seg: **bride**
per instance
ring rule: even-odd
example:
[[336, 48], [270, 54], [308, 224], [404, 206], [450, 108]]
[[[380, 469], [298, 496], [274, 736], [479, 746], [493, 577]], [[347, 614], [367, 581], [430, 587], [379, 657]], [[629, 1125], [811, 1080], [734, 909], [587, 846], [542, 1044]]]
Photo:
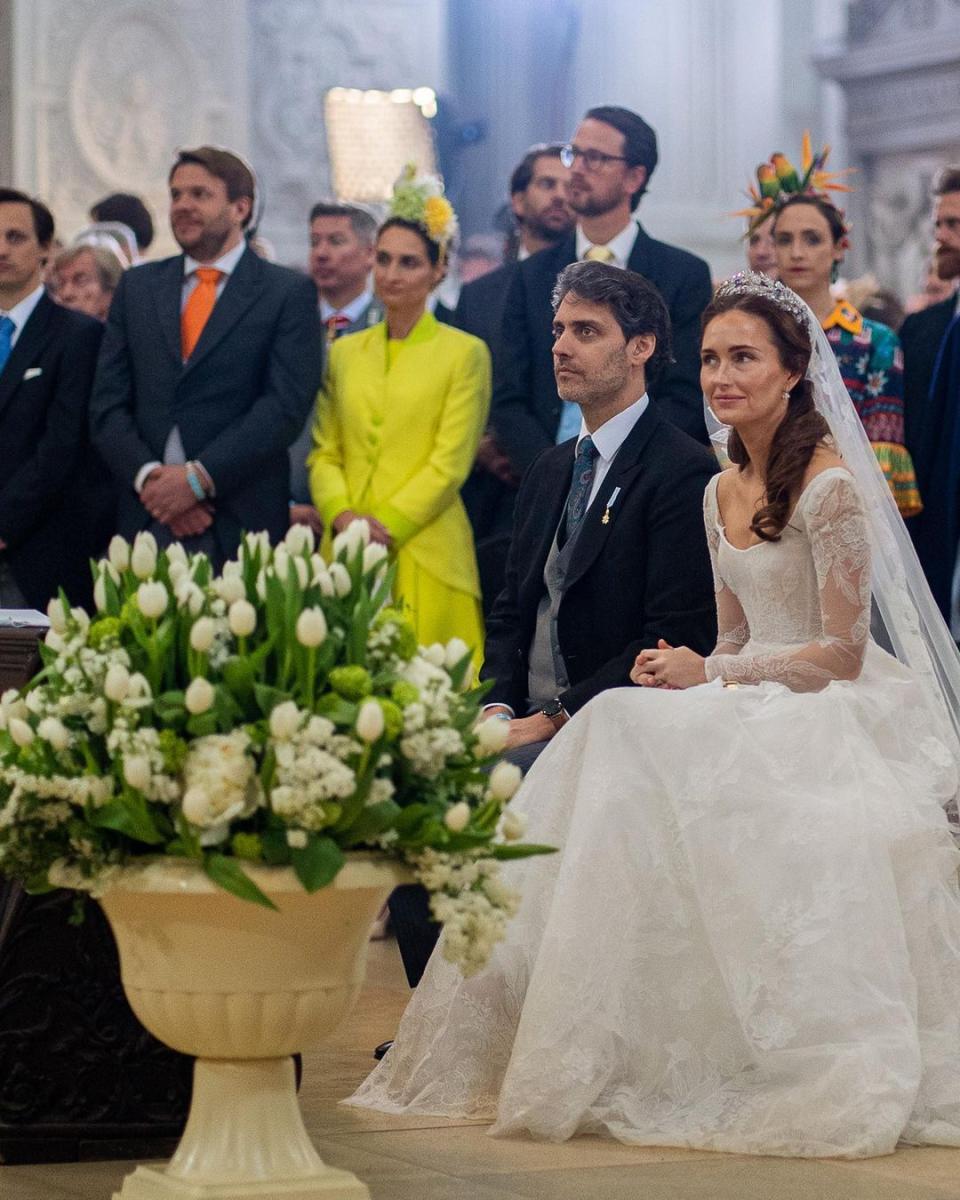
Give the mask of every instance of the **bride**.
[[[632, 1143], [781, 1155], [858, 1157], [892, 1152], [898, 1141], [960, 1145], [960, 860], [945, 813], [958, 791], [957, 656], [917, 568], [902, 525], [816, 320], [794, 292], [749, 273], [722, 285], [704, 317], [702, 384], [713, 414], [728, 427], [731, 468], [710, 481], [703, 506], [715, 574], [720, 641], [709, 658], [663, 643], [640, 654], [631, 677], [640, 687], [610, 690], [589, 703], [548, 746], [514, 800], [533, 840], [560, 846], [558, 855], [516, 864], [522, 909], [485, 972], [466, 981], [437, 952], [403, 1019], [393, 1048], [348, 1103], [386, 1111], [491, 1119], [494, 1136], [526, 1132], [555, 1141], [590, 1132]], [[870, 638], [871, 623], [893, 655]]]

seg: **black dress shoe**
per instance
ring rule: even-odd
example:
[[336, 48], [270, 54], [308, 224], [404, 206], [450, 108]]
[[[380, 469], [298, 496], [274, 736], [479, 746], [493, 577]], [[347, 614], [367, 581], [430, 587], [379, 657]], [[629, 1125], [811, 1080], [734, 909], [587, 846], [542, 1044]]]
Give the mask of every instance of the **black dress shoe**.
[[373, 1053], [373, 1056], [377, 1061], [382, 1060], [393, 1044], [393, 1040], [387, 1040], [376, 1047]]

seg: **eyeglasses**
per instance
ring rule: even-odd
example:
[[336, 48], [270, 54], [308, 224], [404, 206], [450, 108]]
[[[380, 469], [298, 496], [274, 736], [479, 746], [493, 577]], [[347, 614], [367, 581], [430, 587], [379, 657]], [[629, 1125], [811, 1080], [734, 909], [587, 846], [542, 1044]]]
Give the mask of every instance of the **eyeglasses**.
[[560, 161], [565, 167], [572, 168], [578, 157], [582, 158], [584, 165], [588, 171], [593, 172], [600, 170], [611, 162], [618, 161], [627, 162], [628, 160], [625, 156], [611, 155], [595, 149], [582, 149], [573, 144], [567, 144], [560, 151]]

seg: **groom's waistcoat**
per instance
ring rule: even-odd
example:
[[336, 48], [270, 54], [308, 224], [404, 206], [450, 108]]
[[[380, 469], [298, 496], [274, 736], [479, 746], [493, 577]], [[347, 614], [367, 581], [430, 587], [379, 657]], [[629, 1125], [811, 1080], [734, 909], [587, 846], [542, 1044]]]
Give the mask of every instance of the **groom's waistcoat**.
[[529, 655], [528, 692], [532, 711], [536, 711], [567, 688], [569, 680], [559, 640], [557, 621], [560, 606], [565, 590], [568, 571], [573, 558], [575, 547], [583, 527], [582, 522], [560, 548], [558, 541], [559, 530], [565, 524], [562, 516], [544, 567], [543, 577], [545, 592], [539, 603], [534, 634]]

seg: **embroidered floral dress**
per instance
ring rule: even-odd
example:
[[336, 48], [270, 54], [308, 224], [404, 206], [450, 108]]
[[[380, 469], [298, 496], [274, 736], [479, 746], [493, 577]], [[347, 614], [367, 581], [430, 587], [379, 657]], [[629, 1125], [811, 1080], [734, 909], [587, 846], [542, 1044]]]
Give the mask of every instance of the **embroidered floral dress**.
[[902, 350], [896, 334], [887, 326], [863, 317], [850, 303], [841, 300], [823, 326], [836, 357], [844, 381], [902, 515], [906, 517], [916, 515], [922, 507], [911, 456], [904, 443], [903, 366]]

